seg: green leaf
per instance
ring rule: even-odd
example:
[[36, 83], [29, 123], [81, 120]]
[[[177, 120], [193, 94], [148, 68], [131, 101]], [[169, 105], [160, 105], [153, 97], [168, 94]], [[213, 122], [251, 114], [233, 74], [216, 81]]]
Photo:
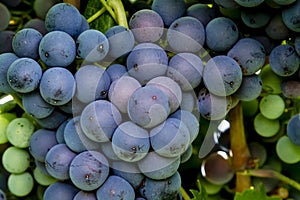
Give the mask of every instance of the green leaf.
[[259, 200], [281, 200], [280, 198], [276, 197], [271, 197], [267, 196], [266, 192], [262, 184], [256, 189], [250, 189], [246, 190], [242, 193], [237, 192], [235, 195], [234, 200], [254, 200], [252, 199]]
[[201, 185], [200, 180], [197, 180], [197, 186], [199, 190], [190, 189], [190, 191], [193, 195], [193, 196], [192, 200], [206, 200], [208, 197], [207, 192], [206, 194], [205, 188]]
[[[116, 23], [114, 20], [106, 10], [100, 17], [93, 21], [89, 24], [91, 29], [95, 29], [100, 31], [104, 33], [111, 27], [117, 24]], [[100, 0], [89, 0], [85, 10], [84, 13], [85, 18], [87, 19], [91, 17], [92, 16], [103, 7], [102, 2], [101, 4]]]

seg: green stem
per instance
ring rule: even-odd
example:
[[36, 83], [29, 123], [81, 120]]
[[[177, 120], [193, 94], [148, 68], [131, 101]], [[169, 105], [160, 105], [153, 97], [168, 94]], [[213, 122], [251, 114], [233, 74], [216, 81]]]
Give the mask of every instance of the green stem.
[[180, 191], [182, 195], [182, 198], [185, 200], [191, 200], [191, 199], [183, 187], [182, 188], [181, 186]]
[[92, 22], [102, 15], [106, 10], [105, 6], [104, 8], [103, 6], [101, 9], [88, 19], [87, 20], [88, 23], [91, 23]]
[[259, 177], [266, 178], [274, 178], [279, 180], [290, 185], [291, 186], [300, 191], [300, 183], [278, 172], [273, 170], [263, 169], [255, 169], [251, 170], [247, 170], [240, 172], [239, 173], [243, 175]]
[[116, 22], [118, 21], [116, 17], [116, 15], [114, 11], [112, 9], [108, 4], [106, 0], [100, 0], [100, 1], [106, 9], [110, 14], [112, 17]]
[[117, 25], [123, 26], [127, 28], [129, 28], [128, 25], [126, 13], [122, 2], [121, 0], [108, 0], [108, 5], [112, 7], [114, 11], [116, 18], [116, 22], [119, 24]]

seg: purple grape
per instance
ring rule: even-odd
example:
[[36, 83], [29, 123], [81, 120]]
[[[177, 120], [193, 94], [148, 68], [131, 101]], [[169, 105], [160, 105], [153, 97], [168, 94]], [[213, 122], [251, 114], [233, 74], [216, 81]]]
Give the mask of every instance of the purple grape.
[[300, 5], [300, 1], [296, 1], [295, 3], [290, 6], [287, 7], [282, 10], [282, 19], [285, 25], [291, 30], [295, 32], [300, 32], [300, 23], [299, 19], [300, 11], [299, 12]]
[[15, 34], [15, 32], [10, 30], [3, 30], [5, 31], [0, 31], [0, 51], [1, 55], [3, 53], [14, 53], [13, 50], [12, 45], [12, 41]]
[[283, 40], [288, 37], [289, 37], [290, 31], [284, 23], [282, 19], [282, 18], [281, 14], [276, 14], [278, 15], [273, 16], [270, 20], [268, 24], [265, 28], [266, 35], [272, 39], [275, 40]]
[[0, 92], [8, 94], [11, 94], [15, 92], [11, 87], [7, 79], [7, 72], [11, 64], [19, 58], [13, 53], [1, 53], [0, 56], [0, 87]]
[[286, 80], [281, 83], [281, 88], [280, 86], [283, 96], [287, 98], [298, 98], [300, 95], [300, 82], [296, 80]]
[[300, 116], [299, 114], [295, 114], [297, 115], [292, 116], [290, 120], [288, 121], [287, 130], [287, 134], [291, 141], [295, 144], [299, 146], [300, 146], [300, 135], [298, 130], [300, 129]]
[[111, 82], [112, 82], [127, 74], [127, 70], [125, 66], [121, 64], [115, 63], [117, 64], [112, 64], [106, 68], [106, 72], [107, 72], [111, 80]]
[[48, 33], [47, 29], [46, 28], [45, 21], [41, 19], [37, 18], [32, 18], [34, 19], [31, 19], [24, 24], [24, 28], [32, 28], [40, 32], [43, 36]]
[[56, 182], [47, 187], [44, 193], [43, 198], [45, 200], [56, 200], [60, 199], [67, 200], [72, 200], [79, 191], [80, 190], [73, 185], [69, 183], [63, 182]]
[[234, 96], [243, 101], [250, 101], [255, 99], [259, 97], [261, 93], [262, 89], [262, 82], [261, 78], [257, 75], [253, 74], [255, 75], [247, 76], [243, 77], [243, 79], [241, 85], [238, 90], [234, 93]]
[[97, 200], [96, 193], [93, 191], [94, 192], [80, 191], [74, 196], [73, 200]]
[[105, 181], [108, 177], [109, 173], [109, 168], [107, 159], [100, 153], [96, 151], [85, 151], [75, 156], [70, 165], [69, 174], [70, 174], [70, 178], [74, 185], [80, 189], [86, 191], [92, 191], [98, 189]]
[[202, 23], [204, 27], [206, 26], [208, 22], [215, 18], [217, 15], [216, 11], [212, 8], [210, 7], [206, 4], [198, 3], [196, 3], [187, 8], [187, 16], [195, 17], [196, 18]]
[[54, 109], [54, 110], [48, 117], [39, 119], [36, 118], [37, 123], [43, 128], [48, 129], [56, 129], [69, 117], [66, 114], [56, 109]]

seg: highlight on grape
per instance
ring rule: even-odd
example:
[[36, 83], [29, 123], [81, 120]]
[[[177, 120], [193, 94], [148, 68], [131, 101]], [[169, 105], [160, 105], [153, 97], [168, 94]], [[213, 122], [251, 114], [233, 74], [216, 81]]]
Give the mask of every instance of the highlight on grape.
[[299, 171], [300, 157], [299, 79], [300, 55], [299, 18], [300, 0], [252, 0], [247, 2], [239, 0], [149, 0], [91, 0], [87, 1], [57, 0], [0, 0], [0, 149], [1, 153], [0, 178], [0, 199], [48, 199], [147, 200], [233, 199], [249, 200], [259, 196], [263, 199], [298, 199], [300, 195]]

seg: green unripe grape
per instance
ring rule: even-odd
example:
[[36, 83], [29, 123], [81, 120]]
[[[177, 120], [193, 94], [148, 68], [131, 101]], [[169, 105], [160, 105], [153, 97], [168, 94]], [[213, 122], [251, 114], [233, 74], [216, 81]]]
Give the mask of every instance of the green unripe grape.
[[16, 118], [10, 122], [7, 128], [7, 137], [9, 142], [13, 145], [20, 148], [24, 148], [29, 147], [29, 144], [30, 138], [33, 133], [35, 129], [34, 125], [33, 124], [29, 119], [25, 118]]
[[271, 137], [275, 135], [279, 132], [280, 128], [280, 124], [279, 120], [276, 119], [274, 120], [269, 119], [265, 117], [260, 113], [259, 114], [258, 113], [254, 119], [254, 126], [255, 130], [260, 136], [267, 137]]
[[300, 161], [300, 146], [298, 146], [292, 142], [291, 141], [288, 137], [287, 135], [283, 136], [277, 141], [276, 146], [276, 152], [279, 158], [284, 162], [290, 164], [294, 164]]
[[242, 101], [242, 105], [243, 111], [244, 116], [249, 117], [254, 117], [258, 110], [259, 106], [259, 104], [258, 99], [254, 99], [250, 101]]
[[3, 166], [8, 172], [13, 173], [23, 173], [30, 165], [30, 156], [27, 150], [21, 149], [17, 147], [11, 146], [4, 151], [2, 158], [2, 162]]
[[12, 120], [16, 118], [16, 114], [12, 113], [2, 113], [4, 114], [0, 114], [0, 144], [3, 144], [8, 142], [7, 135], [7, 129], [8, 125]]
[[43, 186], [48, 186], [57, 181], [57, 179], [56, 179], [51, 176], [44, 173], [38, 168], [37, 167], [33, 170], [33, 174], [35, 181], [36, 179], [36, 182]]
[[29, 194], [32, 190], [34, 186], [34, 180], [31, 174], [27, 172], [23, 172], [25, 173], [17, 174], [11, 174], [8, 179], [8, 188], [10, 192], [16, 196], [21, 197], [23, 197]]
[[281, 88], [281, 86], [282, 78], [275, 74], [272, 70], [270, 66], [271, 65], [265, 65], [267, 66], [263, 67], [259, 75], [262, 81], [262, 86], [263, 90], [269, 93], [274, 94], [278, 94], [282, 93]]
[[285, 103], [283, 99], [278, 95], [271, 94], [266, 96], [261, 99], [259, 107], [260, 109], [261, 114], [265, 117], [269, 119], [276, 119], [280, 117], [283, 113], [285, 109]]

